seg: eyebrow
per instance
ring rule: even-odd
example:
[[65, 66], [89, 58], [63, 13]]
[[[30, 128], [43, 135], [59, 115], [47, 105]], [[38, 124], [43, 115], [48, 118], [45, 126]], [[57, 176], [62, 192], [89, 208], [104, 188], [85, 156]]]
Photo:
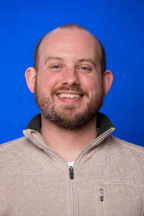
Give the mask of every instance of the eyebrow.
[[47, 57], [44, 63], [45, 63], [46, 65], [47, 61], [52, 60], [63, 60], [65, 59], [58, 57], [51, 56]]
[[[94, 61], [90, 58], [82, 58], [84, 59], [79, 59], [78, 62], [89, 62], [93, 64], [96, 69], [96, 65]], [[46, 65], [47, 61], [52, 60], [63, 60], [65, 59], [58, 57], [50, 56], [46, 58], [45, 63]]]

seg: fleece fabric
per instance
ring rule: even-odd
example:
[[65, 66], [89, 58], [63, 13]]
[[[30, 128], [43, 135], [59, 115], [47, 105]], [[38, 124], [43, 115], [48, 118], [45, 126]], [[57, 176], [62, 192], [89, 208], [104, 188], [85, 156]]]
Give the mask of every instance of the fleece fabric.
[[110, 121], [106, 116], [99, 114], [98, 119], [99, 133], [95, 140], [86, 147], [80, 154], [75, 161], [74, 166], [69, 168], [68, 164], [55, 152], [47, 146], [39, 132], [40, 128], [40, 115], [36, 116], [30, 123], [24, 133], [25, 136], [16, 140], [0, 145], [0, 216], [144, 216], [144, 148], [128, 143], [110, 135], [114, 128]]

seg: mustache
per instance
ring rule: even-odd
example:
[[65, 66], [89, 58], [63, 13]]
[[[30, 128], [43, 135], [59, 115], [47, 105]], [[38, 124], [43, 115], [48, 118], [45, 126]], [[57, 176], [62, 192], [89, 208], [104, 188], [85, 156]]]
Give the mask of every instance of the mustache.
[[74, 86], [70, 87], [69, 87], [64, 86], [60, 87], [52, 89], [51, 94], [51, 96], [55, 95], [58, 91], [62, 90], [66, 90], [71, 91], [69, 90], [74, 91], [78, 91], [80, 94], [85, 95], [88, 97], [88, 92], [84, 89], [83, 89], [78, 86]]

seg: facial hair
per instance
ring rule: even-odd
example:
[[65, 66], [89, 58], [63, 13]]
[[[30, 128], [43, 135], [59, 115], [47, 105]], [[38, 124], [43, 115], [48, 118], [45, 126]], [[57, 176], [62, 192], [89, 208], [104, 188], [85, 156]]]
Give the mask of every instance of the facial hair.
[[[95, 93], [90, 99], [88, 96], [88, 92], [82, 89], [78, 86], [73, 86], [70, 88], [63, 86], [59, 88], [55, 89], [52, 90], [50, 97], [44, 94], [38, 86], [36, 80], [35, 87], [35, 92], [34, 90], [35, 98], [36, 102], [41, 112], [45, 119], [49, 121], [49, 120], [59, 127], [68, 130], [75, 130], [80, 128], [84, 126], [85, 125], [96, 116], [103, 103], [104, 97], [104, 91], [103, 84], [101, 85], [101, 89], [99, 92], [95, 91]], [[80, 92], [83, 95], [89, 98], [89, 100], [90, 101], [85, 104], [85, 108], [79, 104], [72, 104], [62, 105], [58, 107], [54, 104], [54, 96], [56, 96], [56, 92], [59, 90], [71, 90]]]

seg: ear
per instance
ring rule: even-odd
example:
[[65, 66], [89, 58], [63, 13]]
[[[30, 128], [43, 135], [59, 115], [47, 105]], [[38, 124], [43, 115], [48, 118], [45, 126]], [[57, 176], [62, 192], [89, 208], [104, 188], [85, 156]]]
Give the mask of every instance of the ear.
[[30, 67], [26, 70], [25, 75], [25, 76], [27, 84], [28, 87], [31, 92], [34, 93], [35, 84], [36, 76], [36, 72], [35, 68], [31, 67]]
[[113, 80], [113, 75], [111, 71], [107, 70], [106, 70], [103, 75], [103, 79], [104, 89], [105, 95], [108, 94], [109, 91], [111, 87]]

